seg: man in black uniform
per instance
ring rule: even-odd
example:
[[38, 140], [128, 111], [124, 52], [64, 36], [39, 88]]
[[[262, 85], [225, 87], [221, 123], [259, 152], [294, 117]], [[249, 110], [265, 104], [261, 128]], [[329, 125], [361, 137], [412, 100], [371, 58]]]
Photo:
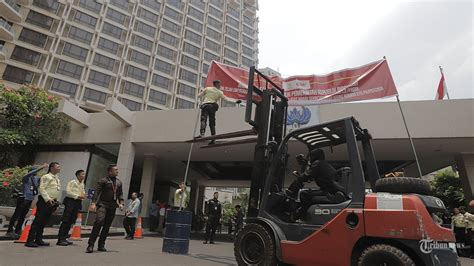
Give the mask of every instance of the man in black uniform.
[[88, 242], [87, 253], [92, 253], [95, 242], [100, 233], [98, 245], [98, 251], [107, 251], [105, 248], [105, 243], [110, 227], [115, 216], [115, 211], [118, 206], [123, 211], [123, 206], [124, 198], [123, 200], [122, 182], [117, 178], [118, 172], [118, 167], [114, 164], [107, 166], [108, 176], [99, 180], [92, 201], [90, 208], [92, 212], [96, 212], [96, 219]]
[[325, 160], [324, 150], [318, 149], [310, 150], [309, 158], [310, 162], [303, 173], [294, 172], [297, 178], [289, 187], [288, 191], [292, 196], [296, 196], [299, 190], [304, 187], [303, 183], [314, 180], [321, 190], [313, 190], [305, 191], [300, 194], [300, 198], [302, 205], [298, 213], [298, 216], [303, 216], [307, 209], [311, 206], [313, 202], [322, 203], [338, 203], [343, 202], [346, 198], [343, 187], [338, 184], [335, 179], [336, 173], [337, 172], [335, 168]]
[[214, 239], [216, 228], [220, 220], [221, 216], [221, 205], [218, 199], [219, 194], [217, 193], [219, 192], [214, 192], [213, 197], [213, 199], [210, 199], [207, 204], [207, 210], [208, 220], [206, 226], [206, 231], [205, 240], [202, 244], [207, 244], [209, 239], [210, 243], [210, 244], [214, 244]]

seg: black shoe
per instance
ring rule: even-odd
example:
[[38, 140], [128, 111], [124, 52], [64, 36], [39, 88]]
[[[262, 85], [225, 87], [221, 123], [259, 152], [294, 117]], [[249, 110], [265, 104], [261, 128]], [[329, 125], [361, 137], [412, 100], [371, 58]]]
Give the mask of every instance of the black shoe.
[[214, 145], [215, 144], [215, 140], [211, 140], [208, 144], [210, 145]]
[[197, 135], [199, 136], [195, 136], [194, 139], [199, 139], [203, 137], [203, 135]]
[[56, 245], [61, 246], [68, 246], [69, 245], [68, 242], [67, 242], [64, 240], [60, 241], [59, 240], [56, 244]]
[[50, 246], [50, 243], [46, 242], [45, 243], [42, 239], [41, 241], [36, 241], [35, 243], [39, 246]]
[[15, 238], [13, 237], [15, 237], [15, 233], [12, 231], [7, 231], [5, 235], [7, 237]]
[[125, 237], [126, 240], [133, 240], [133, 237], [129, 236]]
[[33, 242], [26, 242], [25, 245], [27, 247], [33, 248], [37, 248], [38, 246], [39, 245]]
[[107, 250], [105, 247], [101, 246], [100, 248], [99, 246], [97, 250], [102, 252], [106, 252]]
[[87, 250], [86, 248], [86, 253], [93, 253], [93, 246], [92, 245], [88, 245]]
[[215, 244], [215, 242], [214, 241], [210, 241], [210, 244]]
[[204, 240], [203, 244], [207, 244], [209, 242], [205, 241]]
[[68, 240], [66, 240], [67, 244], [69, 245], [73, 245], [73, 242]]

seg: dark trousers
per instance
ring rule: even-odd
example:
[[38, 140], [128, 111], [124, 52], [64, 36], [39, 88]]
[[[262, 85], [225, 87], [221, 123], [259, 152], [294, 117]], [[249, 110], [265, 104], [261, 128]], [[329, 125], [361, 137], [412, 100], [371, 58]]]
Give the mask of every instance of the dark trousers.
[[208, 220], [206, 226], [206, 227], [205, 241], [209, 241], [208, 240], [213, 243], [216, 230], [219, 220], [217, 217], [212, 217], [211, 215]]
[[155, 231], [157, 229], [158, 225], [158, 217], [153, 215], [150, 215], [150, 231]]
[[211, 135], [215, 135], [216, 133], [216, 128], [215, 130], [216, 123], [215, 116], [216, 112], [218, 109], [218, 105], [215, 103], [206, 103], [201, 106], [201, 119], [200, 134], [204, 136], [205, 132], [207, 120], [209, 117], [209, 125], [211, 133]]
[[[116, 208], [106, 208], [101, 205], [97, 206], [96, 217], [91, 234], [89, 239], [88, 244], [92, 246], [94, 245], [97, 238], [99, 235], [99, 240], [98, 245], [100, 247], [104, 247], [107, 236], [111, 225], [115, 216]], [[100, 237], [99, 234], [100, 232]]]
[[27, 200], [23, 197], [19, 197], [16, 203], [16, 207], [13, 215], [10, 220], [9, 226], [7, 232], [12, 232], [14, 227], [15, 222], [16, 222], [15, 231], [15, 233], [20, 234], [22, 230], [22, 226], [24, 222], [26, 216], [31, 206], [32, 202], [32, 200]]
[[466, 245], [470, 245], [470, 255], [473, 256], [474, 256], [474, 230], [469, 228], [468, 230], [467, 228], [466, 242], [465, 240]]
[[77, 217], [78, 212], [82, 209], [82, 204], [81, 200], [77, 199], [77, 200], [72, 198], [66, 197], [64, 201], [65, 208], [63, 213], [60, 227], [58, 235], [58, 241], [63, 241], [67, 239], [69, 234], [69, 231], [71, 227], [75, 222]]
[[135, 233], [135, 226], [137, 218], [133, 217], [125, 217], [123, 221], [123, 225], [126, 231], [128, 237], [129, 237], [133, 238]]
[[39, 195], [37, 203], [37, 212], [34, 220], [32, 224], [31, 229], [28, 236], [27, 242], [43, 242], [43, 233], [45, 225], [47, 224], [53, 212], [56, 210], [57, 206], [53, 206], [52, 204], [48, 203]]
[[460, 243], [465, 244], [466, 236], [466, 228], [464, 227], [454, 227], [453, 231], [454, 231], [455, 236], [457, 244], [458, 243]]

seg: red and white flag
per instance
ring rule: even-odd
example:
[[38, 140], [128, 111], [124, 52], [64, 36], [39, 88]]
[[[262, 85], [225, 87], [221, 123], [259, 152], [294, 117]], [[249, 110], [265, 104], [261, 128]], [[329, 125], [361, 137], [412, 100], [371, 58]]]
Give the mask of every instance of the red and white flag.
[[449, 100], [449, 94], [448, 96], [447, 88], [445, 80], [443, 71], [441, 67], [440, 66], [441, 78], [438, 85], [437, 93], [435, 99], [436, 100], [443, 100], [446, 95]]

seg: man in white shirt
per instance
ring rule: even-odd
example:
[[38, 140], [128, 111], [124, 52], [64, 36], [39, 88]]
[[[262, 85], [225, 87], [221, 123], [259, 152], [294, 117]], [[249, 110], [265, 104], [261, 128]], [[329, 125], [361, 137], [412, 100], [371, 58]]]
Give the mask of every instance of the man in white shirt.
[[181, 200], [182, 202], [182, 206], [185, 207], [186, 197], [187, 197], [186, 192], [186, 187], [184, 182], [180, 182], [179, 186], [175, 193], [174, 202], [174, 207], [176, 208], [180, 208], [181, 206]]
[[125, 213], [125, 217], [123, 221], [123, 225], [126, 231], [127, 235], [125, 239], [129, 240], [133, 240], [134, 239], [135, 229], [136, 220], [137, 220], [139, 213], [139, 209], [140, 201], [137, 196], [137, 192], [133, 192], [131, 196], [131, 201]]

